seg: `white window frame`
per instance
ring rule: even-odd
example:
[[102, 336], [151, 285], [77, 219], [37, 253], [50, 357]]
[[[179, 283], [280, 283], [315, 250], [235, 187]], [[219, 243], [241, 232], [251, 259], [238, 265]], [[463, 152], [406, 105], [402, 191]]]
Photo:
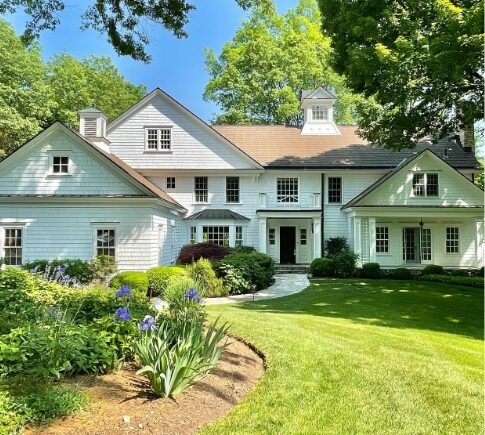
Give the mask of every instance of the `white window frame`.
[[[241, 188], [240, 190], [241, 181], [239, 176], [228, 176], [226, 177], [225, 178], [225, 196], [226, 194], [225, 203], [228, 204], [241, 204]], [[229, 193], [228, 186], [228, 179], [230, 179], [231, 178], [236, 179], [238, 180], [237, 191], [238, 200], [236, 201], [229, 201], [228, 194]], [[232, 187], [231, 192], [236, 191]]]
[[[176, 177], [170, 176], [172, 177], [166, 177], [166, 183], [165, 185], [166, 189], [175, 189], [176, 187]], [[169, 186], [169, 182], [170, 180], [170, 184]]]
[[271, 227], [273, 228], [268, 228], [268, 244], [271, 246], [275, 246], [276, 244], [276, 228], [275, 228]]
[[189, 242], [190, 244], [194, 244], [198, 243], [198, 227], [194, 225], [189, 227]]
[[[193, 180], [194, 180], [193, 200], [193, 203], [196, 204], [209, 204], [209, 177], [207, 176], [195, 176]], [[206, 178], [206, 191], [207, 191], [206, 195], [207, 197], [205, 201], [199, 201], [197, 200], [196, 187], [196, 182], [197, 178]]]
[[[235, 229], [234, 231], [235, 237], [234, 241], [235, 247], [242, 246], [244, 245], [244, 226], [240, 225], [235, 225]], [[240, 238], [238, 238], [238, 228], [240, 231]]]
[[[447, 226], [445, 227], [444, 248], [445, 255], [459, 255], [461, 250], [460, 249], [460, 227], [456, 225], [454, 226]], [[457, 250], [456, 252], [448, 252], [447, 249], [447, 242], [449, 241], [456, 242]], [[457, 230], [456, 235], [456, 239], [449, 239], [448, 236], [448, 228], [452, 228]]]
[[[50, 157], [50, 174], [56, 176], [67, 176], [71, 174], [71, 166], [72, 168], [70, 156], [64, 153], [60, 154], [55, 153], [57, 154], [52, 154]], [[55, 162], [53, 161], [57, 158], [67, 158], [67, 172], [55, 172], [54, 170], [55, 166]], [[60, 168], [65, 165], [61, 163], [60, 162], [59, 167]]]
[[[312, 121], [328, 121], [329, 117], [329, 110], [328, 106], [320, 104], [316, 104], [311, 106], [311, 115]], [[315, 114], [319, 114], [316, 118]]]
[[[344, 189], [344, 178], [341, 176], [335, 175], [337, 176], [328, 175], [326, 178], [326, 193], [325, 191], [326, 197], [326, 204], [329, 205], [338, 205], [343, 203]], [[330, 190], [330, 178], [339, 178], [340, 180], [340, 202], [330, 202], [330, 194], [329, 196]]]
[[[440, 182], [439, 178], [440, 178], [438, 173], [434, 171], [418, 171], [412, 172], [411, 185], [411, 197], [416, 198], [440, 198]], [[428, 175], [436, 175], [437, 179], [437, 195], [428, 195], [428, 183], [427, 181]], [[416, 195], [414, 191], [414, 177], [418, 175], [423, 175], [423, 195]]]
[[[15, 266], [21, 266], [24, 261], [25, 231], [25, 227], [21, 225], [6, 225], [1, 227], [1, 231], [1, 253], [0, 258], [6, 259], [6, 249], [11, 248], [20, 248], [21, 252], [20, 264]], [[16, 246], [17, 247], [6, 247], [6, 230], [21, 230], [21, 243], [20, 247]]]
[[[97, 234], [99, 230], [113, 230], [114, 232], [114, 254], [115, 252], [114, 259], [117, 260], [118, 258], [118, 231], [116, 227], [117, 226], [106, 224], [108, 225], [97, 225], [93, 227], [93, 258], [97, 257], [98, 255]], [[101, 255], [103, 254], [98, 254]]]
[[[145, 152], [164, 153], [168, 153], [172, 152], [173, 138], [172, 126], [164, 125], [166, 126], [145, 126]], [[149, 148], [148, 143], [148, 136], [150, 130], [157, 130], [157, 144], [156, 148]], [[166, 144], [162, 145], [162, 131], [169, 131], [169, 141], [168, 148]]]
[[[276, 180], [276, 199], [278, 204], [299, 204], [300, 200], [300, 178], [298, 177], [286, 176], [288, 177], [277, 177]], [[280, 180], [296, 180], [297, 186], [296, 201], [281, 201], [280, 198], [286, 197], [290, 197], [293, 196], [288, 194], [286, 195], [280, 195], [278, 192], [278, 181]]]
[[[389, 226], [387, 225], [383, 225], [380, 224], [376, 225], [376, 241], [375, 239], [376, 247], [376, 255], [388, 255], [390, 252], [390, 233]], [[386, 249], [382, 251], [378, 251], [378, 241], [382, 241], [386, 242], [387, 240], [387, 249]], [[378, 229], [380, 228], [384, 228], [386, 229], [385, 233], [387, 233], [387, 237], [378, 239]]]
[[[230, 239], [231, 225], [227, 224], [229, 225], [203, 225], [202, 228], [202, 238], [203, 242], [212, 243], [217, 244], [207, 238], [205, 241], [204, 236], [205, 234], [209, 234], [209, 228], [216, 229], [217, 229], [217, 231], [213, 230], [212, 234], [222, 235], [223, 244], [222, 245], [216, 244], [219, 246], [230, 247]], [[225, 234], [226, 236], [225, 228], [227, 228], [227, 244], [225, 243], [226, 241]], [[220, 231], [221, 228], [225, 230]], [[219, 240], [219, 236], [218, 239], [216, 240]]]

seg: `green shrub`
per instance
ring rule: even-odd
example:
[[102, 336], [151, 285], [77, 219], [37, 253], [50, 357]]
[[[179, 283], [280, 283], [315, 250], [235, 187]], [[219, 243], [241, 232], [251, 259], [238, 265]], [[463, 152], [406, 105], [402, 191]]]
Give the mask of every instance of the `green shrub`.
[[231, 249], [231, 252], [246, 253], [248, 253], [257, 252], [255, 248], [253, 246], [239, 245], [241, 246], [237, 246]]
[[445, 274], [452, 276], [469, 276], [470, 274], [468, 270], [462, 269], [449, 269], [445, 271]]
[[195, 281], [186, 276], [184, 277], [172, 277], [170, 278], [165, 291], [165, 301], [169, 303], [169, 316], [174, 319], [183, 319], [191, 321], [199, 319], [205, 320], [206, 314], [203, 306], [198, 298], [191, 297], [187, 297], [194, 288], [197, 292]]
[[223, 282], [216, 275], [209, 260], [202, 258], [187, 266], [186, 268], [188, 276], [195, 281], [196, 287], [204, 297], [219, 297], [228, 295], [228, 289], [223, 286]]
[[372, 279], [377, 279], [381, 277], [381, 272], [380, 265], [377, 263], [373, 262], [369, 262], [362, 265], [362, 276], [363, 278]]
[[347, 251], [351, 249], [350, 248], [347, 241], [345, 237], [333, 237], [335, 238], [330, 238], [326, 240], [325, 245], [325, 252], [328, 257], [333, 258], [337, 255], [343, 251]]
[[147, 295], [148, 291], [148, 278], [146, 273], [142, 271], [126, 271], [118, 274], [113, 277], [110, 281], [109, 285], [111, 288], [118, 289], [123, 285], [127, 285], [131, 287], [136, 292], [143, 295]]
[[390, 277], [394, 279], [401, 280], [409, 280], [413, 279], [413, 276], [411, 270], [407, 268], [396, 268], [390, 272]]
[[218, 275], [222, 280], [223, 284], [230, 294], [243, 294], [248, 293], [252, 291], [252, 285], [250, 281], [246, 280], [241, 272], [237, 268], [230, 264], [219, 264], [216, 266]]
[[352, 251], [348, 250], [344, 250], [337, 254], [334, 258], [335, 272], [335, 276], [345, 278], [353, 276], [356, 270], [356, 262], [359, 256]]
[[160, 295], [162, 297], [168, 281], [170, 277], [175, 276], [181, 277], [187, 275], [185, 267], [181, 266], [160, 266], [153, 268], [149, 269], [146, 273], [148, 282], [148, 289], [150, 296], [156, 296]]
[[150, 330], [141, 333], [141, 337], [137, 342], [137, 351], [142, 367], [137, 373], [145, 375], [148, 379], [153, 391], [157, 396], [166, 397], [171, 397], [181, 393], [196, 380], [206, 374], [214, 367], [228, 342], [221, 343], [226, 335], [228, 328], [226, 324], [218, 328], [217, 321], [205, 329], [202, 321], [192, 322], [187, 322], [176, 320], [165, 320], [156, 331]]
[[313, 277], [329, 277], [333, 276], [334, 272], [334, 261], [329, 258], [316, 258], [311, 262], [309, 270]]
[[274, 261], [269, 255], [256, 252], [250, 253], [233, 253], [224, 258], [219, 264], [230, 265], [234, 267], [240, 274], [243, 279], [251, 283], [251, 285], [255, 285], [257, 289], [262, 289], [267, 288], [271, 283], [275, 272]]
[[424, 267], [422, 271], [422, 275], [441, 275], [445, 274], [445, 272], [442, 266], [434, 265], [428, 265]]
[[478, 276], [484, 277], [484, 267], [482, 266], [478, 271]]
[[425, 281], [435, 282], [473, 287], [475, 287], [483, 289], [484, 285], [484, 281], [483, 277], [472, 277], [468, 276], [464, 277], [459, 276], [439, 275], [423, 275], [418, 279]]
[[94, 266], [91, 261], [84, 261], [80, 259], [60, 259], [50, 260], [43, 259], [39, 260], [34, 260], [23, 265], [24, 270], [34, 271], [41, 274], [47, 273], [47, 269], [53, 270], [57, 267], [62, 266], [60, 267], [66, 266], [65, 270], [65, 274], [75, 278], [80, 284], [86, 285], [93, 281], [95, 275]]
[[117, 264], [115, 258], [111, 256], [105, 255], [97, 255], [92, 261], [92, 265], [94, 273], [94, 279], [98, 280], [104, 283], [110, 275], [116, 272], [117, 268]]

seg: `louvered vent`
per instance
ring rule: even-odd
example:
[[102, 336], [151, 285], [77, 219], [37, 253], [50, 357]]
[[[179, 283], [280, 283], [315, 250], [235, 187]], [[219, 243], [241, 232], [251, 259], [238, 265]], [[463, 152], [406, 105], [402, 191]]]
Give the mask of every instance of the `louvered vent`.
[[97, 119], [95, 118], [85, 118], [84, 121], [84, 136], [91, 136], [96, 137], [97, 135]]

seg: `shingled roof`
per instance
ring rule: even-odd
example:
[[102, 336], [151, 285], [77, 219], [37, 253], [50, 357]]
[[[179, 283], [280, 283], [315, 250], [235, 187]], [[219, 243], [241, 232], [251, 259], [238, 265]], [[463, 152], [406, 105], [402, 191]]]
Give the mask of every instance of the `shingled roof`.
[[[283, 168], [334, 169], [353, 168], [368, 169], [379, 168], [388, 169], [396, 167], [403, 159], [408, 158], [424, 149], [428, 148], [441, 157], [453, 167], [463, 169], [467, 168], [472, 169], [480, 167], [474, 155], [464, 151], [461, 145], [452, 140], [445, 139], [435, 143], [425, 140], [418, 144], [416, 148], [396, 152], [373, 146], [357, 135], [355, 126], [338, 126], [342, 135], [322, 135], [318, 136], [302, 135], [299, 127], [293, 127], [276, 125], [253, 126], [249, 125], [214, 125], [213, 128], [251, 156], [262, 165], [269, 168]], [[448, 150], [446, 155], [444, 149]]]

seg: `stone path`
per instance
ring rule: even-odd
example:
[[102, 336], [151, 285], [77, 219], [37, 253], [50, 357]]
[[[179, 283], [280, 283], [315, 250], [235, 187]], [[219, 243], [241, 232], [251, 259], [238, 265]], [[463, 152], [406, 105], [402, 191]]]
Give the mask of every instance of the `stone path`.
[[[267, 299], [277, 298], [300, 292], [310, 285], [306, 274], [281, 274], [275, 276], [275, 283], [271, 286], [254, 294], [254, 300], [257, 301]], [[238, 295], [216, 298], [209, 298], [205, 300], [205, 305], [211, 305], [242, 302], [253, 300], [253, 294], [246, 294], [242, 295]]]

